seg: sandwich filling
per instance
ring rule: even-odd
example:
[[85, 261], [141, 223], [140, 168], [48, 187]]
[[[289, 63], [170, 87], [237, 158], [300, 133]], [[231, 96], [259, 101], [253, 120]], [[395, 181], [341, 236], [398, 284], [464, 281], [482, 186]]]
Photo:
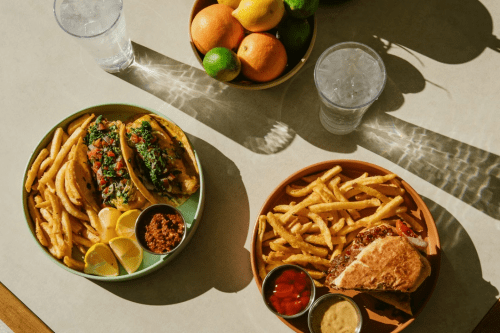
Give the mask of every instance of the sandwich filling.
[[355, 239], [342, 255], [338, 256], [333, 260], [326, 279], [326, 283], [336, 289], [350, 289], [382, 291], [414, 292], [430, 273], [430, 263], [409, 242], [406, 238], [399, 235], [394, 228], [388, 225], [381, 225], [366, 230], [358, 234]]

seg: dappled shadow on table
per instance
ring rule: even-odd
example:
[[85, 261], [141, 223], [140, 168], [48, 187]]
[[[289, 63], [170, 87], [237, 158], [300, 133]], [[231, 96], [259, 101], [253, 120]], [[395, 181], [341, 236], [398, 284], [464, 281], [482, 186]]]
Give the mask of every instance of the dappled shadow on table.
[[142, 304], [163, 305], [179, 303], [195, 298], [214, 288], [220, 291], [230, 293], [241, 291], [251, 282], [253, 277], [250, 265], [250, 254], [244, 247], [249, 228], [249, 206], [247, 194], [240, 174], [235, 164], [214, 147], [200, 139], [189, 136], [203, 164], [203, 172], [206, 184], [206, 194], [205, 207], [202, 218], [196, 232], [190, 242], [180, 254], [168, 264], [151, 274], [134, 280], [115, 283], [92, 281], [105, 289], [125, 299]]
[[437, 286], [431, 298], [421, 314], [417, 317], [418, 325], [418, 331], [411, 325], [404, 331], [406, 332], [471, 332], [485, 314], [495, 302], [499, 292], [492, 284], [483, 278], [480, 260], [472, 240], [461, 224], [446, 209], [429, 199], [424, 197], [425, 202], [435, 219], [441, 243], [441, 264]]
[[[418, 69], [408, 61], [390, 53], [393, 48], [401, 48], [418, 62], [423, 63], [419, 57], [424, 56], [445, 64], [461, 64], [472, 60], [488, 48], [500, 52], [500, 41], [492, 33], [492, 19], [486, 8], [477, 0], [435, 0], [423, 2], [415, 0], [323, 0], [317, 14], [318, 32], [313, 52], [302, 69], [291, 79], [274, 88], [258, 91], [239, 90], [212, 79], [201, 70], [174, 60], [138, 44], [133, 44], [137, 62], [125, 73], [115, 74], [120, 78], [152, 94], [255, 153], [272, 154], [285, 150], [297, 135], [317, 147], [335, 153], [352, 153], [360, 146], [384, 157], [495, 219], [500, 219], [500, 157], [491, 153], [392, 117], [389, 112], [399, 109], [405, 102], [405, 95], [422, 92], [427, 84], [432, 84], [449, 94], [445, 87], [426, 79]], [[324, 130], [319, 121], [319, 103], [313, 79], [314, 65], [320, 54], [330, 45], [349, 40], [365, 43], [380, 54], [387, 68], [388, 78], [384, 92], [368, 111], [359, 129], [347, 136], [335, 136]]]

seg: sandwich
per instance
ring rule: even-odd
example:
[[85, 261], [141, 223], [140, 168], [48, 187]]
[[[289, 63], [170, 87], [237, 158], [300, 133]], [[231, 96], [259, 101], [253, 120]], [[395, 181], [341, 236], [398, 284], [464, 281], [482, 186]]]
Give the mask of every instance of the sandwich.
[[410, 297], [431, 273], [431, 266], [428, 260], [420, 251], [426, 248], [426, 242], [416, 235], [402, 222], [398, 221], [395, 228], [388, 224], [383, 224], [366, 229], [360, 232], [349, 246], [345, 248], [342, 254], [332, 260], [325, 283], [333, 289], [342, 290], [355, 290], [364, 291], [385, 302], [395, 306], [399, 309], [411, 314]]
[[[108, 121], [101, 114], [94, 122], [89, 125], [84, 141], [87, 147], [87, 156], [92, 172], [93, 177], [102, 206], [107, 207], [114, 207], [121, 211], [142, 207], [146, 202], [144, 196], [140, 193], [130, 177], [130, 173], [125, 162], [121, 149], [119, 134], [119, 127], [123, 124], [119, 121]], [[87, 185], [89, 190], [94, 188]]]
[[134, 121], [121, 126], [120, 131], [121, 144], [127, 166], [131, 172], [131, 179], [143, 195], [151, 204], [166, 203], [176, 207], [183, 203], [199, 189], [199, 171], [194, 152], [184, 132], [175, 124], [161, 117], [154, 115], [144, 115]]

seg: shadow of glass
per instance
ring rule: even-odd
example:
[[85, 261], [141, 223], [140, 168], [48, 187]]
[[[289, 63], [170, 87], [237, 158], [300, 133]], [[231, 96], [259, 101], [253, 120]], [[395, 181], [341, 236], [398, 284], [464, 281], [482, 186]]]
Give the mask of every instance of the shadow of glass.
[[281, 112], [279, 87], [257, 91], [250, 91], [233, 88], [211, 78], [203, 71], [167, 57], [143, 46], [133, 43], [135, 58], [135, 63], [124, 72], [115, 74], [118, 77], [152, 94], [254, 152], [262, 154], [273, 154], [286, 148], [296, 135], [286, 124], [279, 121]]
[[203, 164], [206, 184], [206, 194], [205, 207], [211, 207], [204, 210], [203, 216], [195, 235], [183, 251], [171, 263], [151, 274], [140, 278], [140, 284], [135, 280], [113, 283], [92, 281], [98, 285], [116, 295], [131, 301], [144, 304], [161, 305], [180, 303], [194, 298], [214, 288], [220, 291], [230, 293], [237, 292], [243, 289], [251, 282], [253, 277], [250, 264], [250, 253], [244, 248], [249, 228], [249, 206], [247, 194], [240, 174], [235, 164], [214, 147], [200, 139], [189, 137], [195, 147]]
[[419, 53], [440, 62], [450, 64], [456, 64], [468, 62], [479, 55], [488, 47], [499, 52], [500, 42], [497, 37], [493, 35], [493, 24], [491, 15], [481, 2], [477, 0], [431, 0], [427, 1], [411, 0], [352, 0], [348, 1], [322, 0], [321, 5], [325, 10], [319, 11], [320, 21], [329, 21], [329, 30], [344, 40], [356, 39], [360, 40], [375, 36]]
[[445, 209], [429, 199], [424, 197], [424, 201], [430, 210], [436, 222], [441, 242], [441, 264], [437, 286], [427, 305], [414, 323], [407, 328], [404, 332], [471, 332], [495, 302], [499, 290], [482, 277], [481, 264], [473, 243], [466, 231], [459, 222]]

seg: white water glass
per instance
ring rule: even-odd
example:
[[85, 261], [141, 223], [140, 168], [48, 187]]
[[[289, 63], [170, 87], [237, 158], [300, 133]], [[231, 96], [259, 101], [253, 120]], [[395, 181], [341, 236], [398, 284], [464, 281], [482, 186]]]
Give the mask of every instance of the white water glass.
[[386, 72], [384, 64], [380, 56], [371, 48], [363, 44], [355, 42], [344, 42], [332, 46], [323, 52], [316, 64], [314, 72], [314, 79], [321, 102], [320, 115], [320, 120], [325, 129], [334, 134], [341, 135], [347, 134], [355, 130], [361, 121], [364, 114], [367, 110], [380, 95], [386, 84]]
[[54, 0], [54, 13], [59, 26], [67, 33], [75, 38], [94, 58], [101, 68], [110, 73], [118, 72], [125, 69], [133, 63], [134, 59], [133, 49], [130, 39], [127, 34], [122, 0]]

